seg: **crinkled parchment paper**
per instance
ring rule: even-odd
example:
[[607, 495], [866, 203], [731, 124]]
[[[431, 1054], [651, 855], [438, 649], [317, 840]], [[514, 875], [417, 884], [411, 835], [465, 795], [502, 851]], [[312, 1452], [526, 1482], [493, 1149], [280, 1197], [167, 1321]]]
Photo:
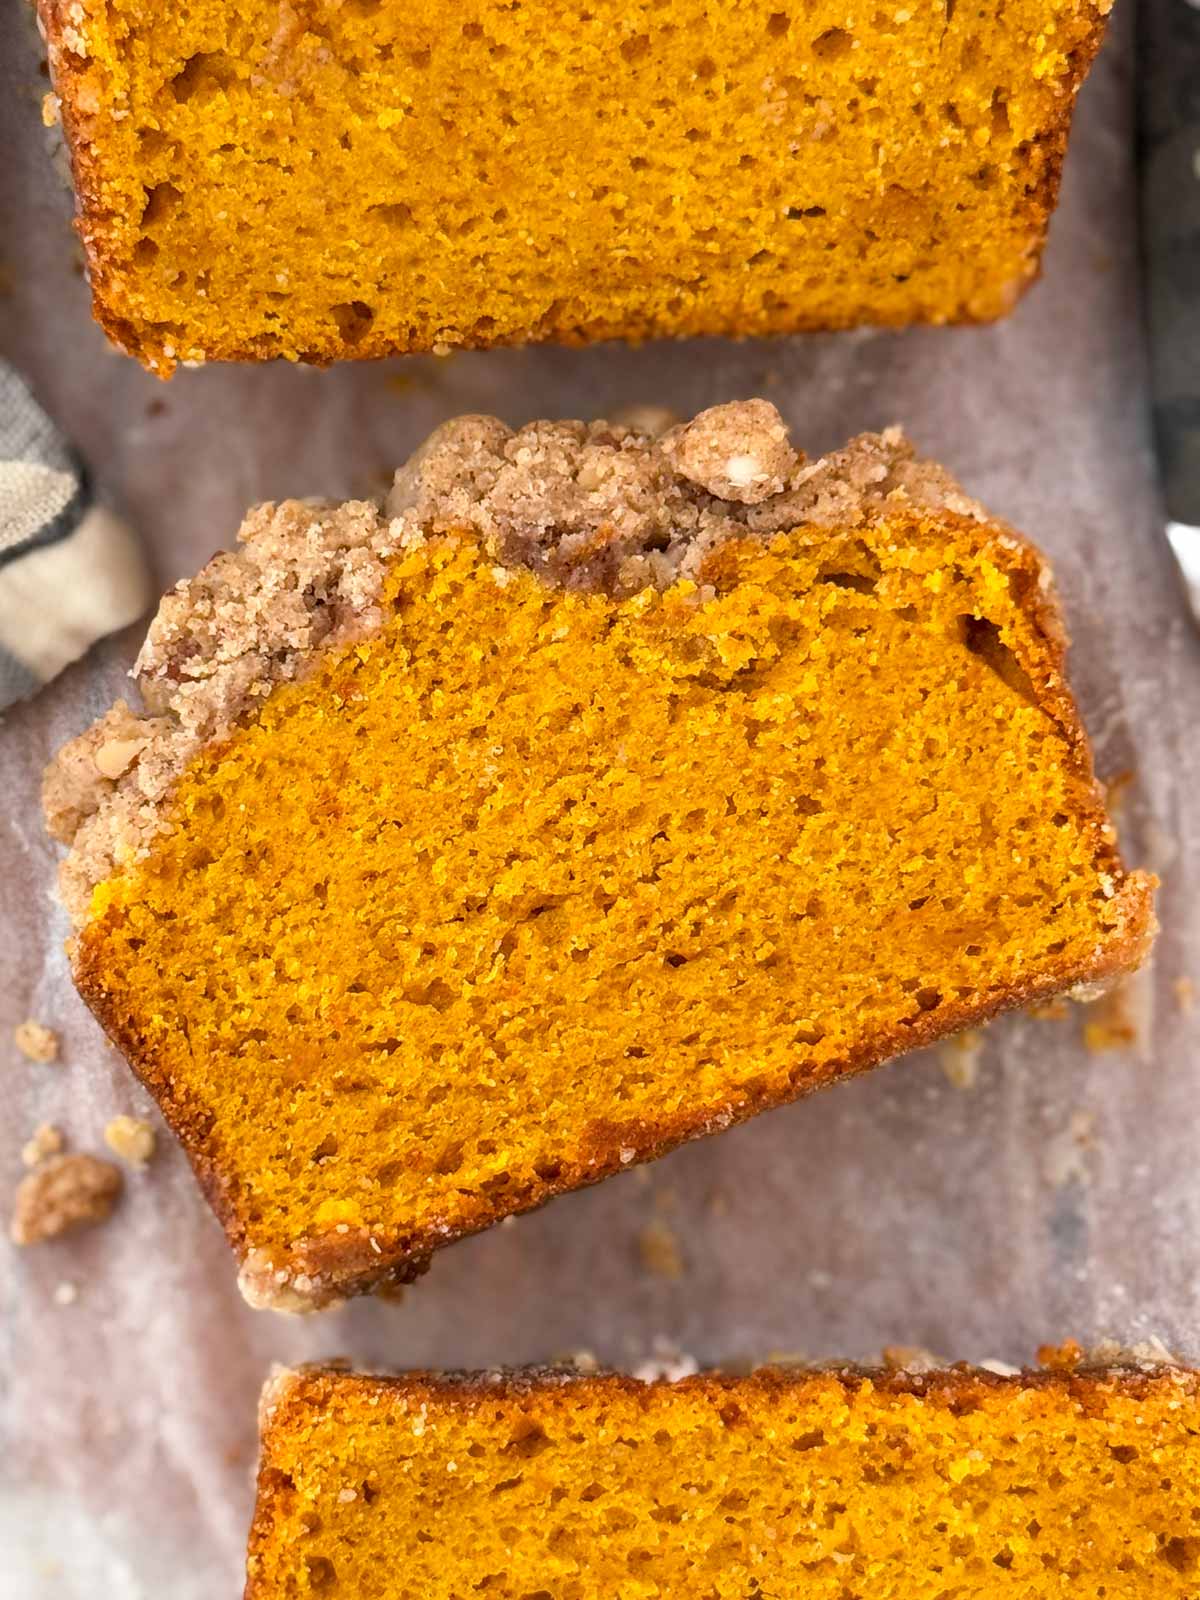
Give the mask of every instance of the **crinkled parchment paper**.
[[[507, 419], [601, 414], [631, 402], [663, 402], [682, 412], [761, 392], [777, 402], [809, 453], [894, 420], [1053, 556], [1074, 634], [1073, 672], [1103, 774], [1131, 773], [1120, 807], [1128, 855], [1163, 874], [1157, 956], [1116, 1017], [1134, 1037], [1099, 1053], [1083, 1043], [1084, 1015], [1002, 1021], [985, 1036], [972, 1088], [952, 1051], [913, 1057], [451, 1249], [400, 1303], [365, 1303], [300, 1323], [242, 1307], [225, 1243], [169, 1138], [105, 1227], [21, 1254], [0, 1241], [0, 1600], [214, 1600], [237, 1597], [251, 1493], [255, 1397], [268, 1363], [340, 1353], [377, 1362], [463, 1366], [539, 1359], [584, 1348], [622, 1365], [666, 1342], [706, 1359], [781, 1351], [862, 1356], [897, 1341], [969, 1358], [1027, 1359], [1042, 1339], [1159, 1336], [1200, 1358], [1200, 1018], [1186, 1015], [1179, 979], [1200, 977], [1200, 647], [1189, 631], [1157, 522], [1140, 347], [1131, 159], [1129, 14], [1122, 18], [1085, 91], [1043, 281], [1009, 322], [993, 328], [582, 351], [529, 350], [315, 370], [207, 368], [162, 385], [107, 348], [90, 321], [62, 189], [38, 113], [44, 82], [19, 6], [0, 16], [0, 344], [83, 448], [102, 490], [144, 532], [164, 586], [229, 542], [245, 506], [261, 497], [371, 493], [437, 421], [464, 410], [496, 411]], [[137, 639], [112, 640], [0, 727], [3, 786], [0, 957], [0, 1193], [21, 1176], [20, 1146], [39, 1120], [59, 1122], [77, 1148], [96, 1148], [113, 1113], [150, 1108], [69, 987], [52, 852], [38, 823], [38, 774], [55, 747], [121, 693]], [[12, 1026], [29, 1016], [62, 1030], [62, 1063], [33, 1066], [11, 1047]]]

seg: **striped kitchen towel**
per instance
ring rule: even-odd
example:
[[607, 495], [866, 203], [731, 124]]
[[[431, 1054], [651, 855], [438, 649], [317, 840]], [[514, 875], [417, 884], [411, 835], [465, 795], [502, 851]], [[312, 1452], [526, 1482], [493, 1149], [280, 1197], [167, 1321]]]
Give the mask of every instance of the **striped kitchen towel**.
[[33, 693], [98, 640], [143, 615], [151, 600], [148, 570], [140, 546], [126, 525], [92, 499], [85, 470], [55, 425], [36, 402], [25, 383], [11, 367], [0, 360], [0, 709]]

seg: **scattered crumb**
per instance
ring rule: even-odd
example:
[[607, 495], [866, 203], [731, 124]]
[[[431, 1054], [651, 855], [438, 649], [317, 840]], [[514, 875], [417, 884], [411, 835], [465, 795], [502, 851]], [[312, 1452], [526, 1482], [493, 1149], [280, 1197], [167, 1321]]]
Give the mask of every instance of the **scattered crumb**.
[[723, 1217], [729, 1214], [730, 1206], [727, 1194], [720, 1187], [714, 1187], [710, 1192], [707, 1199], [707, 1209], [713, 1217]]
[[815, 1292], [823, 1292], [832, 1288], [834, 1280], [832, 1274], [822, 1269], [812, 1269], [808, 1275], [808, 1285]]
[[638, 1252], [642, 1266], [649, 1272], [668, 1279], [678, 1280], [684, 1276], [684, 1263], [678, 1240], [666, 1223], [656, 1219], [643, 1227], [638, 1236]]
[[1094, 1113], [1081, 1109], [1073, 1112], [1066, 1127], [1051, 1139], [1047, 1148], [1045, 1162], [1045, 1177], [1054, 1188], [1061, 1188], [1073, 1180], [1085, 1185], [1090, 1179], [1086, 1155], [1097, 1147]]
[[1172, 989], [1178, 1010], [1185, 1015], [1190, 1015], [1195, 1008], [1196, 992], [1194, 981], [1190, 977], [1180, 976], [1173, 981]]
[[949, 1082], [961, 1091], [974, 1088], [978, 1078], [979, 1063], [983, 1044], [983, 1035], [979, 1030], [968, 1029], [941, 1042], [937, 1048], [942, 1071]]
[[19, 1051], [29, 1060], [41, 1063], [49, 1063], [58, 1059], [60, 1046], [59, 1035], [47, 1026], [32, 1020], [27, 1020], [17, 1026], [14, 1032], [14, 1040]]
[[1044, 1021], [1063, 1021], [1068, 1019], [1071, 1014], [1071, 1008], [1067, 1001], [1059, 996], [1050, 1000], [1027, 1007], [1026, 1014], [1033, 1019]]
[[616, 410], [609, 419], [615, 426], [633, 429], [646, 434], [653, 438], [659, 438], [682, 420], [677, 413], [665, 406], [648, 403], [631, 403]]
[[1152, 1335], [1131, 1345], [1112, 1339], [1101, 1340], [1086, 1353], [1089, 1364], [1108, 1365], [1134, 1365], [1146, 1368], [1184, 1365], [1158, 1335]]
[[1006, 1377], [1019, 1376], [1020, 1368], [996, 1359], [985, 1359], [979, 1363], [981, 1369], [997, 1376]]
[[675, 1382], [695, 1374], [700, 1370], [698, 1362], [692, 1356], [677, 1349], [664, 1340], [655, 1339], [655, 1354], [644, 1360], [633, 1369], [632, 1376], [642, 1382], [666, 1381]]
[[1095, 1053], [1127, 1048], [1137, 1043], [1139, 1031], [1131, 1003], [1131, 993], [1128, 980], [1122, 979], [1088, 1007], [1083, 1027], [1083, 1037], [1086, 1048]]
[[142, 1166], [149, 1162], [154, 1152], [156, 1139], [153, 1127], [147, 1121], [127, 1115], [119, 1115], [109, 1122], [104, 1131], [105, 1143], [119, 1158], [134, 1166]]
[[57, 126], [60, 120], [60, 105], [57, 95], [51, 92], [44, 95], [41, 104], [41, 111], [43, 127], [50, 128]]
[[75, 1303], [78, 1297], [78, 1288], [75, 1283], [64, 1280], [57, 1285], [53, 1292], [53, 1299], [55, 1304], [62, 1307], [70, 1306]]
[[600, 1371], [600, 1363], [593, 1352], [586, 1350], [581, 1350], [572, 1354], [568, 1359], [569, 1363], [582, 1375], [592, 1375]]
[[65, 1142], [62, 1132], [58, 1127], [48, 1123], [42, 1123], [36, 1127], [31, 1137], [22, 1148], [22, 1160], [24, 1165], [32, 1169], [51, 1156], [58, 1154], [63, 1150]]
[[1073, 1339], [1067, 1339], [1060, 1345], [1056, 1346], [1047, 1344], [1039, 1347], [1036, 1353], [1036, 1358], [1040, 1366], [1054, 1371], [1070, 1372], [1079, 1367], [1084, 1358], [1084, 1352], [1079, 1342]]
[[1148, 867], [1162, 877], [1178, 858], [1180, 847], [1177, 837], [1167, 831], [1151, 816], [1143, 821], [1141, 829], [1142, 855]]
[[763, 1365], [770, 1367], [801, 1368], [810, 1368], [814, 1364], [810, 1356], [802, 1352], [783, 1350], [772, 1350], [767, 1353]]
[[945, 1366], [945, 1362], [927, 1349], [920, 1347], [900, 1346], [886, 1346], [882, 1352], [882, 1364], [889, 1369], [913, 1373], [935, 1372]]
[[1115, 826], [1120, 826], [1130, 791], [1136, 775], [1131, 769], [1124, 769], [1118, 773], [1104, 785], [1106, 806], [1110, 819]]
[[113, 1163], [87, 1154], [74, 1153], [53, 1155], [25, 1177], [18, 1186], [10, 1232], [13, 1243], [23, 1246], [44, 1242], [74, 1228], [94, 1225], [107, 1220], [121, 1191], [123, 1182], [120, 1171]]

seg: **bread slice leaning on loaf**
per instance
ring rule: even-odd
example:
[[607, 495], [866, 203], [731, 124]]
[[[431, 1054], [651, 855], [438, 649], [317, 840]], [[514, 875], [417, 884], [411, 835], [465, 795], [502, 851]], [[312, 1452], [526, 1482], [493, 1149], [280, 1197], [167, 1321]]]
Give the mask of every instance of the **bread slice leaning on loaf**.
[[388, 505], [282, 503], [251, 512], [239, 545], [165, 598], [136, 666], [145, 711], [118, 706], [61, 753], [45, 781], [49, 826], [71, 846], [63, 870], [78, 987], [181, 1138], [242, 1263], [242, 1287], [253, 1303], [301, 1310], [414, 1273], [441, 1244], [1007, 1009], [1110, 978], [1138, 963], [1152, 935], [1151, 880], [1123, 869], [1064, 671], [1064, 638], [1045, 561], [891, 431], [806, 463], [768, 403], [722, 406], [664, 432], [598, 423], [534, 423], [515, 432], [483, 416], [447, 423], [398, 474]]

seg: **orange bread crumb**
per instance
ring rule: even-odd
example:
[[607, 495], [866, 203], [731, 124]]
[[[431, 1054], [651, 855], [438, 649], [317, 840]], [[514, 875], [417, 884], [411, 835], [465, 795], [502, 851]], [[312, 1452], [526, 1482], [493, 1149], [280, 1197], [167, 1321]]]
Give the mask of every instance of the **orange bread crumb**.
[[347, 357], [548, 339], [564, 341], [986, 319], [1005, 313], [1035, 273], [1057, 188], [1075, 94], [1099, 41], [1111, 0], [937, 0], [853, 9], [843, 1], [592, 0], [584, 9], [560, 0], [464, 0], [450, 8], [436, 0], [204, 0], [166, 9], [156, 0], [38, 0], [72, 155], [97, 316], [120, 345], [164, 374], [179, 360]]
[[[1062, 670], [1062, 643], [1040, 557], [889, 435], [805, 466], [773, 411], [762, 405], [725, 408], [657, 441], [602, 425], [542, 424], [514, 435], [486, 418], [456, 423], [399, 475], [391, 522], [371, 508], [268, 507], [249, 522], [247, 544], [165, 601], [140, 665], [155, 713], [140, 720], [121, 707], [62, 755], [46, 786], [49, 815], [74, 845], [64, 878], [82, 923], [73, 962], [81, 990], [180, 1132], [244, 1262], [243, 1287], [257, 1303], [304, 1306], [410, 1271], [444, 1242], [995, 1013], [1135, 964], [1152, 930], [1148, 879], [1123, 873]], [[94, 770], [114, 731], [141, 753], [115, 781]], [[747, 498], [718, 501], [677, 464]]]
[[1200, 1575], [1200, 1403], [1195, 1372], [1131, 1367], [1001, 1377], [963, 1367], [922, 1373], [766, 1369], [743, 1378], [712, 1375], [645, 1384], [617, 1376], [483, 1374], [454, 1380], [419, 1374], [388, 1379], [327, 1370], [280, 1374], [264, 1391], [258, 1499], [250, 1540], [246, 1600], [288, 1600], [314, 1593], [336, 1600], [452, 1600], [475, 1594], [562, 1600], [666, 1595], [721, 1600], [784, 1596], [815, 1600], [994, 1600], [1103, 1600], [1194, 1600]]

